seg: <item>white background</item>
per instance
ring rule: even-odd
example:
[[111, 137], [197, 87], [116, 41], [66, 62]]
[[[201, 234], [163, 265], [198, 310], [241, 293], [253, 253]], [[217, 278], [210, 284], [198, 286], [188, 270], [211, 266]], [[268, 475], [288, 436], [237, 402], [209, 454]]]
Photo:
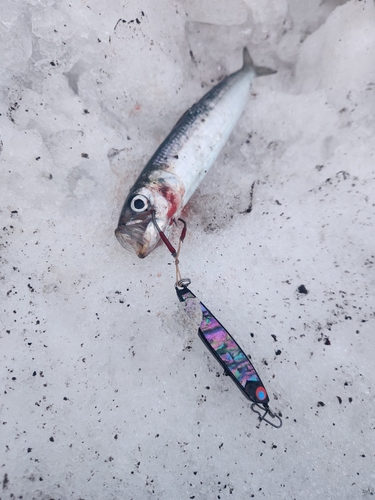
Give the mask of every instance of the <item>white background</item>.
[[[97, 500], [124, 499], [362, 499], [375, 495], [374, 460], [374, 260], [375, 9], [373, 1], [263, 0], [179, 0], [89, 0], [1, 0], [0, 104], [1, 166], [0, 498]], [[191, 288], [219, 318], [251, 357], [269, 392], [272, 408], [283, 415], [283, 426], [279, 431], [257, 421], [247, 402], [197, 338], [194, 326], [175, 297], [173, 263], [166, 249], [161, 246], [143, 261], [127, 252], [116, 242], [114, 231], [124, 198], [140, 170], [183, 112], [225, 75], [239, 69], [245, 44], [258, 64], [276, 68], [278, 74], [255, 81], [246, 110], [225, 149], [183, 213], [189, 228], [181, 256], [182, 273], [193, 280]], [[253, 184], [252, 212], [247, 213]], [[303, 283], [309, 294], [297, 293]]]

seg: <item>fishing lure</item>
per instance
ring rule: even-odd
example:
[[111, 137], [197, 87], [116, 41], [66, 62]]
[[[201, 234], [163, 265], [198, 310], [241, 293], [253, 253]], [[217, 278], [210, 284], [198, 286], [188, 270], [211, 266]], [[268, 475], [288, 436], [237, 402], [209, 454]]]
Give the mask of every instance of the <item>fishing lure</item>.
[[[270, 409], [269, 404], [269, 398], [266, 390], [257, 372], [248, 357], [234, 339], [219, 321], [203, 303], [199, 302], [202, 313], [202, 320], [198, 330], [198, 334], [202, 341], [224, 369], [226, 374], [230, 376], [245, 397], [252, 402], [251, 409], [259, 415], [259, 420], [264, 421], [276, 428], [281, 427], [282, 423], [281, 418]], [[180, 280], [177, 284], [176, 289], [177, 296], [182, 303], [189, 298], [197, 298], [188, 288], [188, 281], [184, 280]], [[264, 411], [263, 416], [258, 410]], [[273, 420], [267, 418], [269, 415]]]
[[[243, 65], [241, 69], [228, 76], [213, 88], [183, 115], [149, 161], [130, 190], [123, 206], [115, 234], [122, 247], [135, 251], [139, 258], [145, 258], [161, 241], [165, 243], [175, 260], [176, 270], [176, 290], [179, 300], [183, 302], [196, 297], [187, 287], [191, 280], [182, 280], [179, 268], [179, 256], [181, 245], [186, 233], [186, 223], [178, 218], [182, 210], [214, 162], [229, 138], [244, 109], [254, 77], [273, 74], [273, 70], [255, 66], [246, 47], [243, 52]], [[275, 427], [280, 427], [282, 423], [280, 417], [271, 411], [267, 392], [258, 374], [247, 356], [229, 333], [204, 304], [200, 302], [202, 317], [199, 329], [199, 336], [239, 388], [245, 397], [252, 401], [252, 410], [258, 413], [260, 421], [264, 421]], [[178, 220], [184, 224], [177, 251], [168, 239], [167, 234], [171, 227]]]
[[156, 218], [160, 228], [167, 234], [174, 220], [177, 220], [182, 210], [214, 162], [229, 138], [245, 107], [253, 79], [257, 76], [274, 74], [273, 70], [255, 66], [246, 48], [243, 52], [243, 65], [241, 69], [225, 78], [205, 95], [183, 115], [146, 165], [128, 194], [122, 209], [115, 234], [118, 240], [123, 247], [136, 253], [141, 258], [146, 257], [160, 242], [159, 234], [151, 218]]
[[[276, 428], [280, 428], [282, 424], [280, 416], [273, 412], [269, 406], [269, 397], [263, 383], [253, 365], [242, 349], [226, 329], [203, 303], [199, 301], [199, 305], [202, 313], [202, 319], [199, 327], [198, 334], [202, 341], [224, 369], [225, 373], [230, 376], [245, 397], [252, 402], [251, 409], [258, 414], [258, 419], [267, 423]], [[181, 302], [185, 302], [196, 297], [188, 287], [191, 282], [189, 279], [181, 279], [181, 275], [179, 269], [179, 256], [181, 245], [186, 235], [186, 223], [181, 219], [179, 219], [184, 225], [179, 241], [179, 246], [177, 251], [167, 237], [158, 225], [154, 215], [153, 220], [156, 229], [159, 233], [161, 238], [175, 259], [176, 271], [176, 280], [175, 289], [178, 297]]]

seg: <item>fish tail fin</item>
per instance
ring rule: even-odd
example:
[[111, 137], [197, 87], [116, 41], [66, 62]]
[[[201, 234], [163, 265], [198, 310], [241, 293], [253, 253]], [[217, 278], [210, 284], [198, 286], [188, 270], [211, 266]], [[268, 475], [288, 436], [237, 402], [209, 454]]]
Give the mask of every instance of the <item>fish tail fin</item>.
[[256, 76], [263, 76], [275, 74], [277, 71], [266, 67], [256, 66], [253, 61], [247, 48], [245, 47], [244, 46], [243, 53], [243, 68], [241, 69], [251, 69], [255, 72]]

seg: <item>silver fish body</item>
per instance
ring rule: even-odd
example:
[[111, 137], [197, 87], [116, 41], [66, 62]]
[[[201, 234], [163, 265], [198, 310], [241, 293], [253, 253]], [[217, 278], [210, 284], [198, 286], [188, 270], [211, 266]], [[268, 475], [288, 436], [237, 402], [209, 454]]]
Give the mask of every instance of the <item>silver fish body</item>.
[[153, 210], [159, 228], [166, 233], [173, 222], [178, 216], [214, 162], [230, 136], [243, 111], [247, 101], [251, 84], [255, 76], [275, 73], [274, 71], [254, 66], [253, 62], [246, 48], [243, 53], [244, 59], [243, 67], [223, 80], [206, 94], [183, 115], [151, 158], [130, 190], [123, 206], [115, 233], [118, 240], [125, 248], [135, 251], [140, 258], [144, 258], [156, 247], [160, 240], [159, 234], [152, 220]]

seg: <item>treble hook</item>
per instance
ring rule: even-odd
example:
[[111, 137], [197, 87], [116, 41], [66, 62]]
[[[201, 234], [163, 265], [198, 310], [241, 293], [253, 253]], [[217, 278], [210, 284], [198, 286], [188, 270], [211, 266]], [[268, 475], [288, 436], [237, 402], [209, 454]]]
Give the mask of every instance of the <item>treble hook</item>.
[[[261, 424], [262, 420], [263, 421], [276, 428], [280, 428], [282, 425], [282, 421], [280, 417], [271, 411], [271, 410], [268, 405], [261, 405], [258, 403], [253, 403], [251, 406], [252, 411], [258, 414], [258, 418]], [[278, 424], [267, 419], [266, 416], [268, 415], [272, 418], [278, 420]], [[262, 415], [261, 416], [261, 412], [256, 409], [255, 408], [255, 407], [266, 412]]]

